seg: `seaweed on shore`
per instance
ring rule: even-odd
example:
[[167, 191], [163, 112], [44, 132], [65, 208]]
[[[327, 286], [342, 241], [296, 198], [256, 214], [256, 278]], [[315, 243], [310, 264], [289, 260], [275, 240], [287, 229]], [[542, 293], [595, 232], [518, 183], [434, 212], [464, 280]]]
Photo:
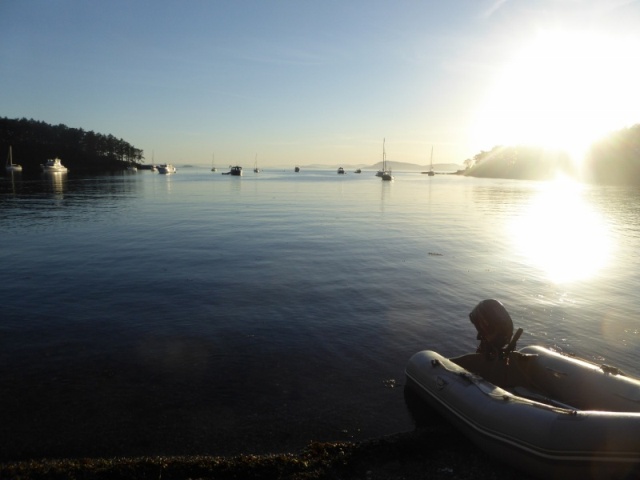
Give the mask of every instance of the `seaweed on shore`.
[[344, 442], [311, 443], [298, 454], [241, 455], [230, 457], [204, 456], [167, 456], [126, 458], [44, 459], [0, 464], [0, 478], [27, 480], [54, 479], [94, 480], [103, 479], [146, 479], [163, 480], [186, 479], [284, 479], [289, 480], [364, 479], [368, 480], [387, 479], [489, 479], [508, 478], [515, 473], [510, 469], [488, 458], [455, 432], [437, 429], [422, 429], [358, 443]]

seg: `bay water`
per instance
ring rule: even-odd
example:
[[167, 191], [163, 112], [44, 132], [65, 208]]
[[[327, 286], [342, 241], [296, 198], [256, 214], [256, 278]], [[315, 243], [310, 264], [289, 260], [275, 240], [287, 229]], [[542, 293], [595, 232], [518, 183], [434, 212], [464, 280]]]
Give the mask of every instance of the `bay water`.
[[371, 172], [338, 174], [333, 170], [275, 169], [233, 177], [196, 167], [179, 169], [174, 176], [143, 171], [113, 175], [4, 176], [0, 181], [0, 426], [1, 460], [58, 457], [263, 453], [298, 450], [312, 441], [359, 440], [413, 429], [413, 422], [403, 397], [404, 365], [414, 352], [429, 348], [450, 357], [476, 350], [476, 333], [467, 315], [482, 298], [499, 298], [524, 332], [518, 345], [539, 344], [640, 375], [640, 274], [640, 194], [632, 188], [577, 185], [567, 182], [534, 182], [397, 172], [393, 182], [383, 182]]

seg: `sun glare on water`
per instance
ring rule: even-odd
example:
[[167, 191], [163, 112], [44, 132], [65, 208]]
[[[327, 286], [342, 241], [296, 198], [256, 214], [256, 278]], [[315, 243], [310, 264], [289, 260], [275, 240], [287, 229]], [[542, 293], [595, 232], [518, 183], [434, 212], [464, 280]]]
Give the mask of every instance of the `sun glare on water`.
[[542, 188], [510, 226], [510, 234], [517, 252], [524, 257], [524, 261], [544, 272], [552, 282], [561, 283], [588, 279], [596, 275], [610, 260], [612, 244], [606, 223], [584, 197], [585, 186], [566, 179], [559, 179], [554, 182], [542, 183]]
[[585, 32], [548, 32], [541, 33], [515, 56], [498, 78], [477, 119], [476, 141], [489, 148], [495, 145], [531, 145], [565, 150], [578, 164], [583, 158], [585, 152], [592, 142], [607, 133], [637, 123], [640, 109], [640, 96], [636, 93], [640, 79], [640, 65], [635, 60], [640, 43], [638, 39]]

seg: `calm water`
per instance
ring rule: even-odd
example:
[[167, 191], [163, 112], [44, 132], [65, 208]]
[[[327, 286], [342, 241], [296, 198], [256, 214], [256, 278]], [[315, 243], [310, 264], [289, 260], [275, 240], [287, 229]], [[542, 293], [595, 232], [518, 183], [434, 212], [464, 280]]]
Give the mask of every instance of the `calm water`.
[[451, 356], [474, 350], [477, 340], [467, 314], [481, 298], [500, 298], [524, 333], [519, 345], [541, 344], [619, 367], [638, 376], [640, 288], [640, 197], [634, 189], [594, 187], [397, 173], [395, 182], [382, 182], [370, 172], [339, 176], [333, 171], [267, 171], [238, 178], [187, 167], [171, 177], [145, 172], [115, 176], [5, 177], [0, 180], [0, 204], [2, 312], [0, 326], [0, 459], [51, 457], [295, 451], [313, 440], [361, 439], [414, 428], [403, 397], [403, 367], [414, 352], [428, 347]]

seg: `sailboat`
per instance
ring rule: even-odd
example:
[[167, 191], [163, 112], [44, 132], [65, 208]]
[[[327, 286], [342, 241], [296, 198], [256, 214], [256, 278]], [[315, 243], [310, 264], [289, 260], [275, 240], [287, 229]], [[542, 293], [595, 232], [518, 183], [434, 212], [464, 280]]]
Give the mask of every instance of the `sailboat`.
[[257, 155], [256, 153], [254, 168], [253, 170], [255, 173], [259, 173], [260, 171], [257, 165]]
[[22, 172], [22, 166], [18, 164], [14, 164], [12, 160], [12, 148], [10, 145], [5, 169], [8, 172]]
[[384, 146], [385, 142], [385, 139], [383, 139], [383, 155], [382, 166], [381, 168], [376, 174], [377, 177], [382, 177], [384, 173], [385, 169], [386, 157]]
[[155, 165], [154, 156], [154, 151], [152, 151], [152, 156], [151, 169], [149, 169], [153, 172], [157, 172], [157, 166]]
[[394, 179], [390, 168], [387, 168], [386, 156], [385, 143], [386, 139], [383, 139], [383, 151], [382, 170], [378, 172], [378, 174], [377, 175], [381, 177], [383, 181], [390, 181]]
[[435, 174], [434, 170], [433, 169], [433, 145], [431, 149], [430, 165], [430, 169], [427, 173], [428, 176], [434, 176]]
[[215, 154], [212, 154], [212, 166], [211, 171], [216, 173], [217, 169], [214, 165]]

